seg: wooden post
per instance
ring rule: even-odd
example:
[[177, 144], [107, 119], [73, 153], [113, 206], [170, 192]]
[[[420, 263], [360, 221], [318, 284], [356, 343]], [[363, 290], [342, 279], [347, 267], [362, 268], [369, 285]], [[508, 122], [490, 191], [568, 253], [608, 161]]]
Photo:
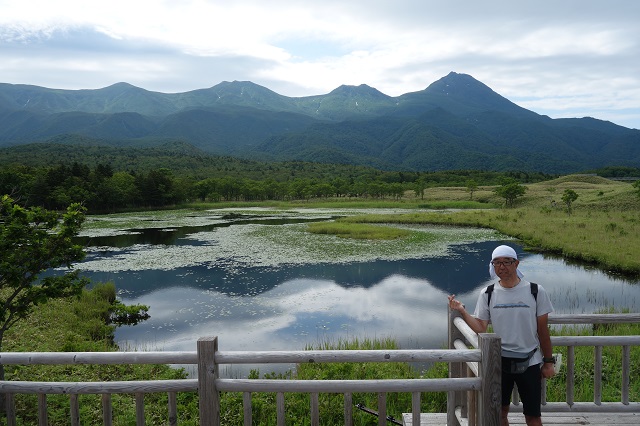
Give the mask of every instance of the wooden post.
[[478, 404], [478, 426], [499, 426], [501, 421], [500, 417], [501, 413], [501, 339], [496, 333], [481, 333], [479, 336], [479, 348], [481, 352], [481, 361], [479, 364], [479, 374], [482, 380], [481, 389], [479, 393]]
[[177, 392], [168, 392], [168, 404], [169, 422], [169, 426], [177, 426], [178, 422], [177, 409]]
[[387, 400], [385, 392], [380, 392], [377, 399], [378, 417], [378, 426], [386, 426], [387, 422], [386, 417], [387, 419], [387, 413], [386, 400]]
[[216, 388], [215, 382], [218, 377], [218, 369], [215, 360], [215, 355], [218, 349], [218, 343], [217, 336], [213, 337], [204, 337], [199, 339], [197, 343], [198, 375], [199, 410], [200, 426], [220, 426], [220, 398]]
[[284, 392], [278, 392], [276, 395], [276, 412], [277, 426], [285, 426], [286, 415], [285, 396]]
[[[467, 410], [466, 405], [465, 391], [449, 391], [447, 394], [447, 425], [459, 425], [455, 412], [458, 406], [462, 407], [462, 412], [466, 414]], [[463, 335], [454, 324], [453, 320], [461, 315], [458, 311], [449, 309], [447, 304], [448, 316], [448, 349], [455, 349], [454, 342], [456, 340], [466, 341]], [[449, 363], [449, 378], [458, 378], [463, 377], [463, 373], [465, 366], [460, 362]]]
[[38, 393], [38, 413], [39, 425], [44, 426], [48, 426], [47, 405], [47, 395], [42, 393]]
[[252, 426], [252, 396], [251, 392], [243, 392], [243, 418], [245, 426]]
[[421, 392], [412, 392], [412, 425], [421, 425]]
[[5, 409], [6, 409], [5, 413], [7, 421], [7, 426], [16, 426], [16, 421], [15, 398], [15, 394], [11, 393], [7, 393], [5, 396], [5, 405], [6, 403]]
[[110, 394], [102, 394], [101, 397], [103, 413], [103, 424], [106, 426], [112, 426], [112, 403]]
[[140, 392], [135, 392], [136, 412], [136, 426], [145, 426], [144, 401], [144, 393]]
[[70, 394], [70, 418], [71, 426], [79, 426], [80, 424], [79, 409], [79, 405], [78, 394]]
[[312, 392], [310, 395], [310, 399], [311, 421], [311, 425], [314, 426], [319, 426], [320, 424], [319, 413], [319, 394], [316, 392]]
[[345, 426], [353, 426], [353, 398], [351, 392], [346, 392], [348, 393], [344, 393], [344, 422]]

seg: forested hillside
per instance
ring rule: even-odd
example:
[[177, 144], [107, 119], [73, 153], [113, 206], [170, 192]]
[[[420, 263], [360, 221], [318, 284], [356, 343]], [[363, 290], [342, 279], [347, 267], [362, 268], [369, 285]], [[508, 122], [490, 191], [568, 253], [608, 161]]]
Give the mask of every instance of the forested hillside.
[[518, 182], [534, 182], [549, 179], [551, 175], [516, 171], [506, 172], [459, 170], [432, 172], [386, 171], [369, 167], [296, 161], [290, 162], [262, 162], [207, 154], [185, 143], [169, 143], [155, 147], [127, 148], [99, 145], [98, 141], [82, 139], [76, 145], [58, 144], [39, 144], [0, 149], [0, 163], [5, 164], [0, 171], [0, 194], [9, 194], [26, 205], [38, 205], [53, 209], [62, 209], [72, 202], [81, 202], [93, 212], [113, 211], [131, 208], [153, 208], [195, 201], [302, 200], [334, 197], [401, 198], [409, 192], [417, 197], [428, 187], [439, 186], [496, 185], [508, 178]]
[[593, 118], [569, 119], [551, 119], [518, 106], [470, 76], [452, 72], [421, 91], [390, 97], [369, 86], [341, 86], [325, 95], [294, 98], [284, 96], [250, 82], [224, 82], [210, 88], [171, 94], [152, 92], [123, 83], [96, 90], [62, 90], [23, 85], [0, 84], [0, 147], [52, 142], [77, 146], [97, 140], [103, 145], [127, 147], [153, 147], [176, 141], [187, 143], [205, 153], [264, 161], [300, 161], [369, 166], [387, 170], [422, 172], [464, 169], [503, 171], [516, 170], [554, 174], [564, 174], [611, 166], [640, 167], [640, 132]]

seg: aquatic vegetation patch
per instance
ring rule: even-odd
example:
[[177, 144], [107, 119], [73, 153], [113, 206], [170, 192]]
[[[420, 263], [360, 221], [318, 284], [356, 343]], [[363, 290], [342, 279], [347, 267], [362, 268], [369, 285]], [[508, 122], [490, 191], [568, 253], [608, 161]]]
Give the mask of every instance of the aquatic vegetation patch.
[[318, 234], [329, 234], [344, 238], [364, 239], [375, 240], [391, 240], [404, 237], [411, 235], [410, 231], [392, 227], [366, 224], [349, 224], [338, 222], [315, 222], [307, 225], [308, 232]]
[[[294, 264], [341, 263], [369, 261], [379, 259], [390, 260], [429, 257], [446, 256], [451, 245], [505, 238], [500, 234], [490, 229], [472, 228], [461, 228], [432, 225], [393, 224], [382, 227], [370, 223], [364, 226], [392, 229], [384, 231], [404, 237], [389, 239], [374, 239], [342, 238], [332, 234], [308, 232], [307, 223], [295, 223], [275, 225], [256, 223], [231, 223], [230, 225], [187, 235], [184, 239], [191, 240], [195, 244], [166, 245], [138, 244], [122, 248], [88, 247], [93, 255], [77, 266], [81, 270], [106, 272], [154, 270], [170, 270], [184, 267], [203, 266], [213, 268], [221, 268], [231, 274], [240, 273], [244, 267], [277, 267]], [[219, 220], [220, 213], [186, 211], [179, 213], [160, 212], [156, 215], [128, 215], [124, 218], [99, 218], [114, 224], [140, 225], [142, 219], [160, 229], [175, 228], [180, 225], [188, 226], [205, 221]], [[327, 211], [308, 210], [302, 213], [293, 210], [286, 213], [289, 217], [317, 217], [326, 224]], [[123, 232], [123, 230], [105, 227], [99, 232]], [[267, 217], [279, 217], [273, 211]], [[340, 213], [332, 209], [331, 214]], [[358, 224], [344, 224], [351, 227]]]

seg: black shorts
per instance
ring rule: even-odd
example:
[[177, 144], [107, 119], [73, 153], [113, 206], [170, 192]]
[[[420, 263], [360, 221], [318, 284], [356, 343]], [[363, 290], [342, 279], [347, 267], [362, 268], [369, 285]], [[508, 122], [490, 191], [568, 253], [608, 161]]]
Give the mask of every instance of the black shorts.
[[516, 374], [502, 373], [502, 406], [507, 406], [510, 404], [514, 383], [517, 385], [518, 391], [523, 407], [523, 412], [525, 416], [541, 417], [541, 364], [537, 364], [529, 367], [524, 373]]

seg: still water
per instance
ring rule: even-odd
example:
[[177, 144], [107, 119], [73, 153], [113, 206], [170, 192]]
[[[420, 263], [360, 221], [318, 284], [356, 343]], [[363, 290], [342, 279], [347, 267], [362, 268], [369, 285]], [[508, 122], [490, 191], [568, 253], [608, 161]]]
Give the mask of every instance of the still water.
[[312, 236], [304, 231], [305, 222], [332, 219], [342, 212], [314, 212], [260, 215], [230, 215], [225, 211], [208, 211], [173, 217], [129, 217], [121, 223], [114, 217], [92, 218], [108, 226], [88, 231], [84, 239], [90, 255], [78, 267], [94, 281], [114, 281], [124, 304], [147, 304], [152, 318], [136, 326], [118, 328], [115, 339], [121, 348], [129, 350], [195, 350], [197, 338], [218, 335], [220, 350], [295, 350], [340, 339], [393, 337], [402, 348], [441, 348], [447, 339], [447, 294], [455, 293], [471, 310], [481, 288], [489, 283], [488, 264], [492, 250], [499, 244], [508, 243], [518, 252], [525, 277], [547, 288], [557, 313], [590, 313], [610, 306], [637, 312], [640, 299], [640, 282], [626, 280], [593, 268], [569, 264], [560, 259], [527, 252], [517, 243], [491, 231], [435, 227], [411, 228], [438, 237], [403, 246], [392, 243], [349, 242], [330, 236]]

